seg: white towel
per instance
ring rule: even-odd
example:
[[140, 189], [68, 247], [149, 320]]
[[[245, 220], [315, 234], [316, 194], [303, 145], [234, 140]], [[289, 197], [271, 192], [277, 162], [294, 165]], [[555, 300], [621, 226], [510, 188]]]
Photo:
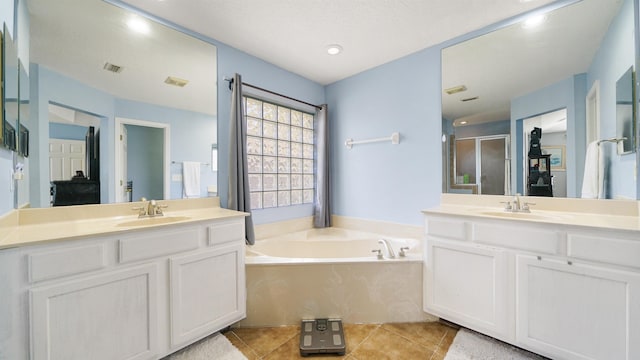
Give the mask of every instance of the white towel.
[[183, 161], [183, 198], [200, 198], [200, 175], [201, 163], [197, 162]]
[[603, 198], [604, 170], [604, 163], [603, 154], [597, 140], [588, 145], [586, 153], [582, 191], [582, 198]]

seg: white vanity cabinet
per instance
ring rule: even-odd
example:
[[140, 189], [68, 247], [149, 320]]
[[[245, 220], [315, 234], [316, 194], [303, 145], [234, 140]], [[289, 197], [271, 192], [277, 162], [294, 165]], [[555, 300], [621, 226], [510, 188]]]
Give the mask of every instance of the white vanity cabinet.
[[[179, 346], [227, 326], [245, 317], [246, 311], [246, 299], [244, 253], [244, 223], [230, 223], [208, 228], [208, 243], [213, 247], [204, 251], [169, 258], [170, 287], [171, 341], [172, 347]], [[237, 238], [240, 233], [242, 242]]]
[[428, 243], [427, 255], [426, 259], [431, 266], [426, 268], [425, 278], [426, 284], [424, 298], [426, 307], [443, 317], [455, 318], [459, 324], [469, 326], [474, 325], [482, 328], [484, 333], [496, 336], [508, 336], [506, 304], [508, 283], [507, 274], [507, 254], [503, 249], [458, 241], [444, 240], [432, 237]]
[[44, 360], [100, 359], [111, 360], [158, 359], [240, 320], [245, 317], [244, 232], [244, 216], [222, 219], [144, 228], [134, 231], [61, 241], [53, 243], [0, 250], [1, 287], [0, 304], [8, 306], [9, 319], [0, 319], [0, 358]]
[[30, 290], [30, 318], [32, 359], [128, 359], [132, 360], [150, 359], [159, 352], [157, 328], [158, 314], [158, 267], [154, 264], [147, 264], [116, 271], [87, 276], [74, 280], [36, 287]]
[[524, 255], [516, 255], [517, 342], [533, 349], [538, 349], [562, 359], [637, 359], [640, 352], [640, 273], [621, 270], [590, 264]]
[[635, 231], [605, 230], [558, 224], [492, 219], [484, 217], [427, 214], [424, 277], [424, 310], [445, 319], [553, 359], [640, 359], [640, 236]]

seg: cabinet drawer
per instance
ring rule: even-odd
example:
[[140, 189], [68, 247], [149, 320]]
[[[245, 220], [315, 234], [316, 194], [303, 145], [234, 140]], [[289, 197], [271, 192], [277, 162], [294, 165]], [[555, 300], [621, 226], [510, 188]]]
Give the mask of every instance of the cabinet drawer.
[[245, 225], [243, 220], [242, 222], [238, 222], [222, 224], [213, 225], [208, 227], [208, 244], [211, 246], [233, 241], [243, 241], [245, 237]]
[[29, 282], [33, 283], [40, 281], [58, 278], [90, 271], [100, 269], [106, 266], [103, 243], [94, 245], [76, 247], [39, 252], [28, 255], [28, 268]]
[[516, 227], [504, 226], [497, 226], [493, 224], [477, 223], [473, 225], [473, 238], [474, 242], [522, 250], [550, 254], [559, 254], [559, 249], [561, 236], [558, 232], [521, 226]]
[[148, 259], [198, 249], [200, 241], [200, 228], [188, 228], [184, 229], [159, 232], [119, 240], [119, 261], [122, 263]]
[[640, 241], [606, 238], [601, 237], [576, 234], [568, 234], [568, 256], [579, 259], [608, 263], [618, 265], [640, 268]]
[[447, 220], [440, 219], [436, 218], [426, 218], [426, 231], [428, 235], [451, 239], [460, 240], [468, 240], [467, 232], [468, 225], [465, 221]]

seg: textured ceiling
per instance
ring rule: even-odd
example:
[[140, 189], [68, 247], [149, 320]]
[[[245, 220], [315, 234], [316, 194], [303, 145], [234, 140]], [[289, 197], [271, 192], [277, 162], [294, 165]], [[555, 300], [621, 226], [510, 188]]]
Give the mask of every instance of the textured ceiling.
[[[548, 0], [523, 1], [519, 0], [290, 0], [124, 0], [123, 2], [196, 32], [217, 40], [321, 84], [328, 84], [494, 23], [552, 2]], [[345, 49], [340, 55], [330, 56], [325, 52], [328, 44], [339, 44]]]

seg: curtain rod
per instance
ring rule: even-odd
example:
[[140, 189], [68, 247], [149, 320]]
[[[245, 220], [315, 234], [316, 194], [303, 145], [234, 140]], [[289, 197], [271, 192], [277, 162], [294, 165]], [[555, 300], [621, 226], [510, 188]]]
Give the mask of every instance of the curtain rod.
[[[321, 106], [313, 104], [294, 98], [285, 95], [266, 89], [259, 87], [242, 81], [242, 85], [245, 86], [249, 87], [262, 91], [278, 96], [307, 105], [315, 108], [319, 110], [321, 109]], [[229, 82], [229, 88], [231, 91], [234, 80], [233, 78], [226, 78], [225, 76], [224, 80]]]

